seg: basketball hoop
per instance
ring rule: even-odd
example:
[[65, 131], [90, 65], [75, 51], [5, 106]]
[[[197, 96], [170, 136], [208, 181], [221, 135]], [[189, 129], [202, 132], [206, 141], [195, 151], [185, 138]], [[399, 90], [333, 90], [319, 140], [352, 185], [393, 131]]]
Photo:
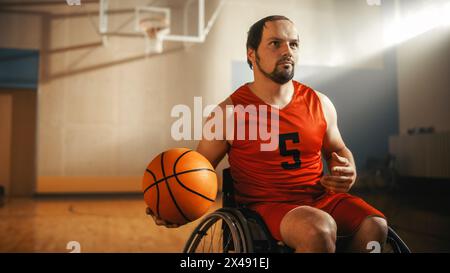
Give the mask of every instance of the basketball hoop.
[[146, 54], [157, 53], [161, 53], [163, 50], [163, 37], [170, 33], [169, 23], [167, 19], [163, 18], [148, 18], [139, 20], [139, 28], [146, 36]]

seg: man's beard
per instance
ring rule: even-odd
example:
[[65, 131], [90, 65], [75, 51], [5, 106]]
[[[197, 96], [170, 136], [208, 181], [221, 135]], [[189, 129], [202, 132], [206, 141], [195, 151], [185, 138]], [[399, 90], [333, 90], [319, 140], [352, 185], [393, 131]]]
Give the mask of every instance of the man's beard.
[[256, 64], [259, 69], [263, 74], [265, 76], [275, 82], [282, 85], [293, 79], [295, 67], [293, 62], [292, 65], [292, 70], [283, 69], [279, 69], [279, 63], [282, 62], [289, 60], [288, 58], [284, 58], [278, 61], [275, 67], [271, 73], [266, 73], [268, 72], [264, 71], [260, 65], [260, 59], [258, 54], [256, 51]]

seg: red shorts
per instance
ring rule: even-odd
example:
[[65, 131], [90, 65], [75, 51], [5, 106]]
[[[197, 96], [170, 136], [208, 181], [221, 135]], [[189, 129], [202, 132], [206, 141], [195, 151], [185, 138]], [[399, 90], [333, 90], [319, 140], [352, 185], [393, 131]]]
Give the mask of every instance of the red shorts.
[[333, 217], [337, 225], [337, 236], [349, 236], [355, 233], [364, 219], [369, 216], [378, 216], [384, 218], [386, 217], [379, 211], [368, 204], [360, 198], [346, 193], [340, 193], [336, 194], [328, 194], [318, 200], [311, 203], [302, 202], [288, 203], [270, 203], [272, 202], [252, 204], [247, 207], [259, 213], [268, 227], [273, 237], [277, 240], [281, 241], [280, 226], [281, 221], [286, 214], [291, 210], [300, 206], [309, 206], [323, 210]]

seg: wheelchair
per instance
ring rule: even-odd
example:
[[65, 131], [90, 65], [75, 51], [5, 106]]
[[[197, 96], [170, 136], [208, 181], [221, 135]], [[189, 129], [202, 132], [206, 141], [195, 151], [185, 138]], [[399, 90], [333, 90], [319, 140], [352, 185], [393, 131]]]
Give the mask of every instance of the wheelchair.
[[[223, 169], [223, 185], [222, 189], [223, 195], [222, 203], [223, 207], [204, 217], [190, 236], [183, 250], [184, 253], [292, 253], [294, 250], [273, 238], [265, 223], [259, 214], [243, 206], [237, 206], [234, 197], [233, 180], [231, 176], [230, 168]], [[404, 242], [390, 226], [388, 230], [387, 242], [383, 249], [383, 253], [410, 253], [410, 250]], [[337, 244], [337, 250], [339, 250], [339, 241]]]

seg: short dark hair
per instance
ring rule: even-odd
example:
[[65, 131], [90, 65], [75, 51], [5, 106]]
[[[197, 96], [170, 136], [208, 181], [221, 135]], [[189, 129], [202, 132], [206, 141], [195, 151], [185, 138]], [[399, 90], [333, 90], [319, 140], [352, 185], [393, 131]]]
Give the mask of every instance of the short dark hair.
[[[292, 22], [290, 19], [284, 16], [280, 15], [271, 15], [273, 16], [268, 16], [258, 21], [251, 26], [248, 32], [246, 47], [247, 51], [250, 48], [255, 50], [256, 51], [259, 46], [260, 42], [261, 42], [263, 30], [266, 22], [270, 21], [285, 20]], [[252, 70], [252, 65], [251, 61], [247, 58], [247, 62], [249, 65]]]

